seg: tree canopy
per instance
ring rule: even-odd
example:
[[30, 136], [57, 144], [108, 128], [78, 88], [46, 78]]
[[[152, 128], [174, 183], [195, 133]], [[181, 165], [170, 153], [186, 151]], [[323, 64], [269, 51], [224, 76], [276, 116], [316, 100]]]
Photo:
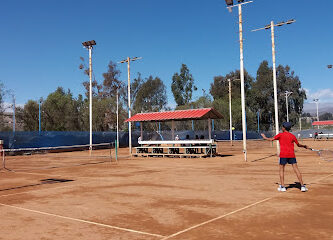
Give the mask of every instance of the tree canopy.
[[[273, 126], [274, 114], [274, 107], [273, 74], [272, 67], [269, 66], [267, 61], [263, 61], [259, 66], [257, 71], [257, 75], [255, 79], [245, 71], [246, 114], [247, 126], [247, 130], [255, 130], [257, 127], [257, 117], [259, 114], [260, 120], [260, 128], [263, 130], [268, 130]], [[224, 129], [228, 127], [229, 116], [228, 96], [229, 94], [228, 83], [228, 79], [231, 79], [232, 106], [233, 124], [236, 129], [241, 129], [241, 120], [240, 81], [236, 80], [240, 78], [240, 74], [238, 69], [229, 73], [224, 76], [218, 76], [214, 77], [214, 81], [211, 85], [210, 92], [214, 100], [212, 105], [225, 116], [228, 116], [223, 120], [217, 121], [217, 124], [220, 124], [220, 128]], [[291, 70], [289, 66], [285, 66], [279, 65], [277, 68], [277, 84], [279, 116], [279, 122], [287, 121], [286, 112], [285, 91], [290, 91], [294, 93], [288, 97], [289, 115], [290, 121], [295, 125], [303, 109], [303, 104], [306, 97], [305, 91], [303, 90], [298, 76]]]
[[[212, 107], [221, 112], [224, 118], [215, 122], [215, 129], [229, 129], [229, 78], [231, 82], [233, 126], [237, 129], [242, 129], [240, 78], [239, 70], [232, 71], [224, 75], [215, 76], [210, 86], [209, 95], [203, 90], [202, 95], [193, 100], [193, 91], [197, 90], [194, 84], [194, 78], [186, 65], [182, 64], [180, 72], [173, 75], [172, 79], [171, 90], [177, 105], [176, 109], [186, 109]], [[83, 83], [85, 94], [74, 97], [69, 89], [65, 91], [62, 87], [58, 87], [55, 91], [49, 94], [45, 100], [41, 99], [41, 122], [43, 131], [89, 131], [89, 82], [86, 78]], [[114, 62], [110, 61], [105, 72], [101, 76], [100, 80], [93, 78], [93, 131], [107, 131], [116, 129], [116, 94], [119, 93], [119, 115], [120, 129], [126, 130], [128, 125], [124, 123], [128, 113], [127, 82], [120, 81], [120, 72]], [[246, 116], [248, 130], [257, 130], [257, 116], [260, 115], [260, 130], [267, 130], [272, 129], [274, 117], [274, 100], [272, 74], [272, 69], [266, 60], [259, 65], [255, 79], [245, 70]], [[144, 78], [139, 72], [136, 77], [131, 80], [131, 109], [134, 113], [160, 111], [170, 109], [167, 105], [166, 87], [161, 78], [151, 76]], [[303, 109], [303, 105], [306, 95], [299, 78], [289, 66], [278, 65], [277, 70], [277, 79], [279, 114], [279, 122], [286, 121], [286, 105], [284, 91], [294, 92], [288, 97], [289, 115], [290, 121], [295, 125]], [[23, 108], [17, 107], [17, 120], [22, 122], [26, 131], [38, 131], [39, 103], [34, 100], [29, 100]], [[2, 121], [3, 103], [5, 92], [4, 86], [0, 83], [0, 121]], [[82, 57], [82, 63], [80, 67], [86, 77], [89, 72]], [[196, 129], [206, 129], [206, 123], [194, 123]], [[321, 119], [331, 118], [330, 114], [324, 114]], [[191, 127], [189, 122], [182, 125], [185, 129]]]
[[186, 64], [182, 64], [180, 71], [180, 73], [175, 73], [172, 78], [172, 81], [171, 88], [175, 101], [179, 107], [180, 106], [185, 105], [189, 103], [192, 99], [192, 93], [197, 90], [196, 86], [194, 84], [194, 79], [188, 68]]
[[[285, 91], [294, 92], [288, 97], [289, 115], [289, 121], [296, 124], [298, 118], [303, 110], [303, 103], [306, 98], [306, 94], [304, 88], [303, 90], [298, 75], [297, 77], [287, 64], [287, 66], [278, 65], [277, 70], [277, 86], [278, 102], [279, 122], [287, 121], [287, 113], [285, 95], [284, 96]], [[274, 94], [272, 78], [272, 68], [268, 66], [268, 61], [263, 61], [258, 68], [256, 81], [253, 85], [250, 104], [253, 111], [258, 112], [259, 110], [262, 126], [268, 130], [274, 118]]]
[[134, 108], [135, 112], [155, 112], [164, 109], [167, 103], [166, 89], [164, 84], [161, 79], [157, 77], [153, 78], [152, 76], [149, 76], [147, 80], [143, 83], [142, 82], [141, 86], [138, 91], [137, 94], [134, 104]]

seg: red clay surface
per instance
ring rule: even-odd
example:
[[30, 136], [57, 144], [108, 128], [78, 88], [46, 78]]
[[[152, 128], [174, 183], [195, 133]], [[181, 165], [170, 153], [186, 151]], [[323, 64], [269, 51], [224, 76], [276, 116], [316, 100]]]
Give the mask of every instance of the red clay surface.
[[[333, 239], [333, 162], [322, 161], [315, 153], [304, 149], [298, 149], [296, 154], [303, 177], [309, 189], [308, 193], [303, 193], [295, 187], [296, 177], [288, 165], [285, 181], [290, 186], [286, 193], [280, 193], [276, 190], [279, 179], [277, 157], [272, 155], [277, 151], [270, 142], [258, 141], [248, 141], [248, 163], [244, 162], [241, 146], [242, 142], [237, 142], [231, 147], [229, 142], [219, 143], [219, 151], [223, 156], [212, 158], [131, 158], [122, 157], [117, 164], [105, 158], [106, 162], [80, 165], [88, 160], [81, 156], [87, 153], [65, 153], [77, 157], [70, 159], [58, 154], [56, 158], [48, 156], [16, 156], [8, 159], [8, 166], [16, 172], [0, 172], [0, 239], [13, 240], [20, 239], [122, 239], [126, 240], [147, 239], [278, 239]], [[329, 141], [304, 141], [313, 148], [332, 148], [333, 143]], [[51, 179], [74, 180], [66, 182], [50, 182], [42, 184], [41, 179]], [[124, 156], [129, 153], [127, 149], [120, 149], [120, 155]], [[97, 151], [93, 154], [107, 155], [107, 151]]]

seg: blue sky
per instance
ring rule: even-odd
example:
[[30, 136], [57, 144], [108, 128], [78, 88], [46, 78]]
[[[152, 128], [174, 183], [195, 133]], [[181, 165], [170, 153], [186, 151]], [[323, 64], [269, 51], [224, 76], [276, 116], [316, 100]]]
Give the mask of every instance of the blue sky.
[[[23, 104], [29, 99], [45, 98], [59, 86], [71, 89], [75, 96], [84, 92], [82, 82], [86, 78], [78, 68], [80, 56], [87, 57], [87, 50], [83, 49], [81, 42], [94, 39], [97, 43], [93, 55], [93, 66], [96, 78], [100, 81], [109, 61], [118, 61], [130, 56], [142, 56], [142, 60], [135, 62], [131, 65], [132, 77], [139, 71], [145, 77], [151, 75], [160, 77], [168, 88], [169, 106], [175, 106], [170, 88], [172, 75], [179, 70], [182, 63], [187, 64], [199, 90], [194, 97], [198, 97], [202, 93], [201, 88], [208, 91], [214, 76], [227, 73], [239, 68], [238, 18], [237, 11], [230, 13], [225, 9], [225, 0], [171, 0], [165, 1], [149, 0], [105, 1], [33, 0], [29, 1], [3, 0], [0, 15], [1, 28], [0, 81], [4, 83], [7, 89], [13, 89], [18, 103]], [[333, 0], [314, 1], [310, 0], [254, 0], [254, 2], [243, 7], [244, 35], [244, 66], [255, 78], [257, 69], [261, 61], [267, 59], [271, 64], [271, 46], [270, 31], [251, 32], [250, 30], [269, 24], [271, 20], [277, 22], [294, 18], [297, 22], [276, 29], [276, 64], [288, 64], [300, 78], [303, 86], [308, 92], [309, 98], [318, 97], [324, 102], [333, 102], [333, 69], [329, 70], [326, 66], [333, 63], [333, 26]], [[121, 80], [127, 79], [126, 65], [122, 64], [118, 67], [122, 71]]]

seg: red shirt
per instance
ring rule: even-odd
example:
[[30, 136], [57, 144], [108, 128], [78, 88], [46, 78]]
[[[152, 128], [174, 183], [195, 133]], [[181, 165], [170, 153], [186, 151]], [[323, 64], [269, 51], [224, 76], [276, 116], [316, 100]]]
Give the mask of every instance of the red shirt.
[[295, 136], [292, 134], [288, 132], [282, 132], [284, 133], [280, 133], [274, 137], [275, 140], [279, 140], [280, 146], [280, 158], [295, 158], [294, 147], [294, 143], [298, 144], [298, 142]]

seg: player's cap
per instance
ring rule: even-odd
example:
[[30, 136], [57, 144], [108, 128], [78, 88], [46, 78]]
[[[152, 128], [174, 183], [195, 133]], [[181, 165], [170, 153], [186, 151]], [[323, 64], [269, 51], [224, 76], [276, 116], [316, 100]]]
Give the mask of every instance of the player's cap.
[[281, 125], [288, 131], [291, 129], [292, 125], [290, 122], [285, 122]]

